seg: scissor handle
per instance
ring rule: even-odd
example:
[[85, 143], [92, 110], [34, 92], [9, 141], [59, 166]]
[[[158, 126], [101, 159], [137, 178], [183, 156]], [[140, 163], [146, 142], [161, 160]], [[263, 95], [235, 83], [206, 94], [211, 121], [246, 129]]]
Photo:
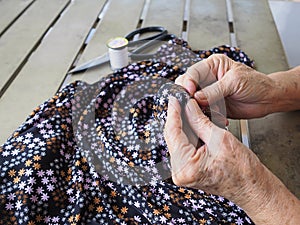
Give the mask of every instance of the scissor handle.
[[[160, 26], [151, 26], [149, 27], [145, 27], [137, 29], [133, 31], [126, 35], [125, 34], [125, 38], [129, 41], [129, 46], [132, 46], [145, 41], [153, 40], [163, 35], [168, 33], [168, 32], [164, 27]], [[151, 32], [159, 32], [159, 33], [154, 35], [139, 39], [140, 40], [133, 41], [134, 36], [138, 34], [150, 33]]]
[[154, 39], [151, 40], [147, 42], [141, 46], [135, 49], [131, 52], [130, 57], [133, 60], [140, 60], [152, 58], [155, 55], [153, 54], [139, 54], [146, 49], [151, 47], [152, 46], [156, 45], [158, 42], [171, 40], [177, 37], [173, 34], [164, 34], [158, 36]]

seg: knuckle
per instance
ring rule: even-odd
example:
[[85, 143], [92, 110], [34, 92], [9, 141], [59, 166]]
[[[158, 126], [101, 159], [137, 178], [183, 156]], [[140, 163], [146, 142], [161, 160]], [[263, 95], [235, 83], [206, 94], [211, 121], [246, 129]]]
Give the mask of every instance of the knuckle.
[[228, 57], [223, 54], [213, 54], [211, 55], [207, 58], [207, 62], [210, 63], [214, 63], [223, 61], [228, 59]]
[[175, 79], [175, 84], [182, 85], [185, 78], [185, 74], [184, 74], [180, 76]]
[[178, 177], [176, 174], [172, 174], [172, 179], [174, 184], [178, 186], [182, 186], [183, 184], [182, 180], [179, 178]]
[[180, 166], [179, 167], [175, 169], [173, 167], [172, 172], [172, 179], [174, 183], [175, 184], [179, 186], [193, 186], [198, 179], [198, 172], [199, 168], [198, 168], [195, 163], [194, 165], [190, 165]]
[[198, 71], [197, 68], [199, 67], [199, 63], [201, 62], [199, 62], [197, 63], [192, 66], [188, 68], [185, 74], [186, 77], [192, 80], [195, 80], [198, 75]]
[[184, 173], [182, 173], [182, 170], [179, 174], [178, 172], [176, 173], [172, 173], [172, 179], [174, 184], [178, 186], [189, 186], [187, 185], [191, 182], [187, 180], [188, 179], [186, 178], [190, 176], [184, 175]]

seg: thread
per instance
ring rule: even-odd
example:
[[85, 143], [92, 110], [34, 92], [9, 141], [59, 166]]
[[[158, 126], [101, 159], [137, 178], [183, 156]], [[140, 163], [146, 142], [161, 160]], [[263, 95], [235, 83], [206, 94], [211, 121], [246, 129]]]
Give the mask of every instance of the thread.
[[114, 70], [119, 69], [128, 65], [128, 60], [129, 62], [128, 55], [128, 40], [122, 37], [118, 37], [116, 38], [110, 39], [107, 44], [108, 48], [110, 63], [112, 70]]

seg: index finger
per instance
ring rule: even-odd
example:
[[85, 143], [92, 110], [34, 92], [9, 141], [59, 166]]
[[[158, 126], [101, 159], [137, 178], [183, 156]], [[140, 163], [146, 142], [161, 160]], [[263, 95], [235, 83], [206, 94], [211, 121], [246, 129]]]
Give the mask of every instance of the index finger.
[[189, 93], [192, 97], [196, 91], [203, 88], [208, 85], [216, 81], [216, 75], [212, 74], [212, 72], [210, 66], [207, 62], [207, 59], [204, 59], [188, 68], [186, 72], [181, 76], [178, 77], [175, 81], [175, 83], [180, 85], [184, 87]]
[[232, 67], [233, 61], [225, 55], [219, 54], [214, 54], [209, 57], [193, 65], [187, 69], [186, 73], [176, 79], [175, 83], [182, 86], [189, 92], [192, 97], [196, 91], [202, 89], [211, 84], [222, 78], [227, 71]]

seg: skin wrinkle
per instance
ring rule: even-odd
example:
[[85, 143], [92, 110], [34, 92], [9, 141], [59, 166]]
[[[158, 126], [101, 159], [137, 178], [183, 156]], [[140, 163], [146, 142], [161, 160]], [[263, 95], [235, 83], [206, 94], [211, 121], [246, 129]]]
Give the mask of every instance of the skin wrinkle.
[[298, 87], [298, 85], [295, 81], [294, 83], [294, 88], [297, 89]]
[[219, 59], [218, 57], [217, 71], [218, 72], [214, 74], [217, 74], [217, 80], [221, 80], [220, 79], [224, 73], [225, 75], [226, 71], [227, 73], [229, 69], [230, 68], [227, 61], [225, 62], [223, 59], [223, 55], [220, 55]]
[[[282, 111], [280, 112], [288, 111], [297, 110], [299, 106], [299, 102], [298, 96], [300, 95], [300, 91], [299, 86], [295, 87], [294, 82], [299, 83], [300, 77], [300, 66], [299, 66], [285, 72], [276, 72], [268, 75], [274, 82], [274, 93], [272, 97], [273, 103], [271, 109], [270, 107], [270, 112], [275, 112]], [[285, 93], [287, 94], [282, 94], [286, 89], [289, 91]], [[289, 77], [289, 79], [283, 79], [287, 77]]]
[[[190, 67], [189, 69], [188, 67], [187, 73], [191, 81], [195, 84], [195, 88], [193, 93], [190, 94], [194, 94], [195, 91], [201, 89], [207, 85], [208, 85], [216, 81], [216, 78], [215, 78], [211, 76], [211, 72], [209, 67], [206, 68], [201, 70], [202, 71], [197, 70], [197, 67]], [[195, 78], [189, 74], [193, 74], [194, 73], [198, 74], [198, 77]], [[206, 59], [201, 61], [204, 63], [206, 60]], [[201, 79], [201, 82], [197, 82], [197, 80], [199, 80]], [[200, 77], [201, 74], [201, 78]], [[194, 71], [196, 72], [193, 72]]]
[[[206, 87], [201, 91], [205, 93], [205, 89], [208, 91], [206, 93], [208, 101], [204, 101], [199, 99], [199, 95], [198, 94], [194, 95], [198, 102], [204, 105], [213, 104], [214, 100], [211, 96], [219, 96], [218, 98], [214, 97], [215, 99], [222, 98], [223, 98], [224, 95], [228, 97], [225, 98], [225, 103], [227, 106], [231, 104], [226, 103], [232, 100], [228, 100], [228, 98], [229, 97], [233, 97], [232, 94], [236, 92], [241, 92], [242, 90], [241, 88], [237, 89], [235, 89], [239, 87], [233, 87], [235, 86], [230, 87], [230, 85], [241, 80], [243, 84], [248, 85], [247, 80], [251, 71], [252, 73], [254, 70], [241, 64], [242, 63], [235, 63], [229, 71], [225, 74], [223, 78], [219, 80], [220, 81], [215, 83], [217, 84], [216, 88], [211, 87], [211, 89], [216, 90], [218, 90], [217, 94], [211, 93]], [[237, 72], [236, 73], [241, 75], [234, 76], [236, 77], [229, 76], [230, 73], [234, 73], [235, 70]], [[231, 111], [234, 109], [228, 109], [229, 115], [227, 115], [231, 118], [236, 118], [231, 116]], [[256, 81], [253, 77], [253, 80], [248, 81], [253, 83], [253, 88], [254, 88]], [[265, 89], [267, 94], [271, 89], [272, 91], [272, 86], [271, 84], [269, 89]], [[184, 83], [184, 79], [181, 78], [181, 81], [178, 83]], [[240, 115], [240, 116], [244, 115], [248, 116], [246, 111], [245, 113]], [[229, 64], [228, 62], [225, 66], [229, 65], [234, 62], [229, 61], [231, 62]], [[208, 60], [206, 61], [209, 63], [215, 63]], [[269, 110], [263, 109], [263, 113]], [[218, 58], [221, 57], [223, 58], [223, 56], [218, 56]], [[257, 74], [261, 74], [262, 73], [256, 72]], [[261, 107], [265, 109], [265, 106]], [[191, 76], [189, 72], [189, 77]], [[245, 79], [245, 81], [242, 81], [243, 79]], [[235, 113], [236, 110], [232, 112]], [[236, 108], [240, 108], [242, 107], [238, 107]], [[251, 112], [248, 112], [251, 114], [252, 110]], [[260, 104], [264, 104], [264, 101], [263, 103]], [[219, 71], [221, 71], [220, 68]], [[228, 69], [224, 70], [225, 71]]]
[[[273, 195], [269, 195], [269, 191], [273, 190], [273, 188], [268, 185], [268, 183], [272, 185], [274, 183], [268, 174], [264, 173], [261, 173], [260, 179], [258, 181], [255, 189], [250, 190], [246, 188], [245, 189], [244, 193], [248, 193], [244, 196], [245, 197], [241, 196], [240, 199], [245, 199], [243, 204], [248, 206], [246, 208], [250, 208], [257, 213], [257, 215], [261, 214], [262, 211], [263, 213], [265, 209], [270, 207], [271, 208], [275, 209], [273, 204], [271, 204], [273, 197], [274, 194], [275, 197], [275, 193], [273, 193]], [[256, 200], [257, 199], [261, 200], [259, 205], [255, 204], [254, 204]], [[257, 190], [264, 190], [264, 194], [261, 193]], [[268, 218], [263, 222], [265, 223], [266, 221], [270, 221], [270, 218]], [[259, 223], [264, 221], [255, 221]], [[264, 171], [266, 171], [266, 168], [264, 168]], [[261, 188], [258, 187], [261, 186]]]
[[[246, 98], [248, 91], [249, 93], [253, 90], [249, 90], [247, 91], [247, 87], [252, 86], [256, 83], [256, 81], [255, 77], [246, 75], [244, 77], [243, 75], [239, 77], [235, 77], [231, 83], [238, 83], [240, 84], [238, 89], [233, 90], [233, 93], [241, 93], [246, 91], [246, 93], [244, 95], [245, 97], [243, 98]], [[256, 89], [257, 95], [266, 96], [268, 95], [268, 91], [269, 93], [271, 89], [272, 91], [272, 85], [269, 84], [270, 82], [266, 80], [261, 81], [261, 85], [265, 87], [269, 87], [270, 88], [260, 89]], [[262, 99], [259, 104], [260, 106], [261, 104], [262, 111], [263, 113], [261, 114], [266, 115], [268, 111], [267, 109], [266, 109], [270, 103], [271, 102], [263, 99]], [[248, 102], [244, 101], [242, 97], [240, 100], [240, 101], [248, 104], [255, 103], [255, 100], [248, 100]], [[245, 112], [245, 114], [250, 113], [248, 114], [253, 115], [252, 111], [248, 112]], [[231, 96], [233, 95], [229, 96], [226, 99], [234, 96]], [[253, 110], [254, 110], [257, 108], [255, 107]], [[239, 116], [242, 117], [242, 116], [243, 115]]]

